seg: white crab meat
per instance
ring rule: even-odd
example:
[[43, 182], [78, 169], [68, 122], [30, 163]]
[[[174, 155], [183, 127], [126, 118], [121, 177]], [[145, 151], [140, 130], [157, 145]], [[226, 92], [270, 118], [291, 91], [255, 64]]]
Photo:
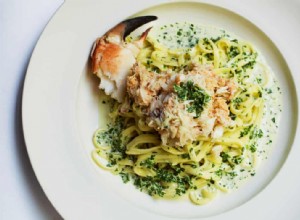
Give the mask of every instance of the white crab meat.
[[101, 79], [100, 83], [99, 88], [103, 89], [105, 93], [120, 102], [123, 102], [126, 92], [126, 80], [131, 68], [136, 61], [136, 57], [140, 49], [143, 45], [145, 39], [150, 29], [147, 29], [142, 35], [139, 40], [132, 43], [126, 43], [123, 39], [127, 30], [131, 31], [143, 24], [156, 19], [158, 17], [152, 16], [146, 16], [144, 17], [140, 17], [127, 20], [119, 24], [108, 32], [102, 37], [97, 39], [94, 45], [91, 53], [92, 63], [92, 69], [93, 73], [97, 75]]

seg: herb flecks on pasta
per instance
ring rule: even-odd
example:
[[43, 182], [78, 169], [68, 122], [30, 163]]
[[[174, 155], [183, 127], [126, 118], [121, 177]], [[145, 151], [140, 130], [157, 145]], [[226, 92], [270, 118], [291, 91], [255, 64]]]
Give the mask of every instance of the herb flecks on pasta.
[[[206, 29], [200, 26], [186, 23], [182, 24], [176, 23], [153, 28], [148, 35], [144, 44], [137, 55], [136, 62], [131, 68], [126, 81], [126, 95], [124, 100], [121, 104], [111, 98], [112, 107], [110, 114], [111, 122], [106, 129], [100, 129], [95, 132], [94, 139], [95, 149], [91, 155], [98, 166], [120, 175], [124, 183], [131, 182], [140, 190], [158, 198], [176, 198], [187, 194], [193, 203], [200, 205], [208, 203], [220, 192], [227, 192], [238, 187], [237, 180], [242, 180], [255, 175], [257, 165], [264, 141], [270, 134], [269, 130], [274, 130], [278, 121], [273, 115], [270, 129], [266, 131], [261, 128], [267, 121], [264, 111], [275, 102], [265, 102], [273, 97], [271, 86], [275, 83], [267, 67], [258, 59], [259, 54], [251, 44], [237, 39], [228, 35], [225, 31], [220, 31], [218, 36], [205, 34]], [[126, 41], [133, 41], [134, 37], [129, 36]]]

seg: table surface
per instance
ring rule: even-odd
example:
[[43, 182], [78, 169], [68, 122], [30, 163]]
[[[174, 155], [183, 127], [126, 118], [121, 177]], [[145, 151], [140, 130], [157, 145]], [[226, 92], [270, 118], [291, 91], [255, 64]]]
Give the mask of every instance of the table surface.
[[23, 84], [28, 63], [33, 49], [40, 35], [50, 18], [63, 2], [62, 0], [0, 0], [0, 72], [1, 76], [0, 83], [0, 147], [0, 219], [61, 219], [61, 217], [53, 207], [45, 195], [36, 178], [30, 163], [25, 146], [22, 129], [21, 107]]
[[[22, 129], [21, 107], [23, 84], [29, 60], [33, 49], [42, 31], [51, 17], [63, 2], [63, 0], [0, 0], [0, 72], [1, 76], [0, 81], [0, 186], [0, 219], [62, 219], [58, 213], [53, 207], [45, 195], [36, 178], [30, 163], [25, 146]], [[285, 28], [299, 28], [299, 20], [300, 0], [293, 0], [289, 1], [279, 0], [266, 0], [262, 2], [262, 7], [266, 8], [270, 5], [277, 6], [268, 8], [273, 15], [279, 14], [286, 19], [285, 15], [289, 14], [289, 21], [282, 19], [282, 23], [276, 24], [282, 27], [283, 33]], [[295, 41], [300, 38], [298, 30], [298, 35], [290, 36], [288, 40], [280, 35], [273, 37], [285, 48], [289, 47], [289, 40]], [[275, 27], [270, 19], [267, 18], [263, 21], [270, 33]], [[280, 6], [287, 3], [295, 5], [295, 10], [289, 12]], [[249, 3], [252, 1], [244, 1], [226, 3], [234, 7], [240, 6], [244, 3]], [[291, 57], [288, 51], [282, 51]], [[241, 9], [246, 11], [246, 8]], [[291, 68], [296, 67], [292, 65]]]

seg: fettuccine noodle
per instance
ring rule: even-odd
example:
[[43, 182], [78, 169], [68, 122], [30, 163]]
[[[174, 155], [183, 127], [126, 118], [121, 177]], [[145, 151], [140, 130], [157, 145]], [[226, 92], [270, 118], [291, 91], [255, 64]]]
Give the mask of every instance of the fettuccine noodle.
[[[137, 57], [137, 61], [145, 67], [148, 71], [152, 71], [158, 74], [163, 74], [167, 71], [178, 72], [192, 65], [211, 66], [214, 73], [219, 77], [236, 82], [237, 90], [232, 98], [227, 102], [232, 123], [228, 126], [222, 126], [222, 134], [219, 138], [211, 135], [201, 135], [181, 146], [164, 144], [159, 133], [145, 119], [143, 109], [131, 99], [128, 112], [122, 112], [123, 105], [111, 100], [111, 123], [107, 129], [100, 129], [95, 132], [93, 141], [95, 146], [92, 157], [97, 165], [115, 174], [120, 174], [124, 182], [133, 181], [134, 185], [154, 197], [175, 198], [187, 194], [192, 202], [199, 205], [204, 205], [214, 199], [219, 192], [228, 192], [236, 186], [231, 183], [235, 178], [254, 175], [258, 159], [257, 152], [259, 139], [265, 135], [261, 128], [264, 115], [265, 103], [264, 95], [266, 86], [271, 83], [271, 76], [267, 67], [257, 59], [258, 53], [254, 47], [249, 43], [224, 35], [216, 38], [202, 37], [192, 41], [194, 45], [176, 48], [166, 45], [153, 35], [148, 36], [146, 45], [142, 48]], [[253, 78], [255, 67], [259, 67], [259, 80]]]

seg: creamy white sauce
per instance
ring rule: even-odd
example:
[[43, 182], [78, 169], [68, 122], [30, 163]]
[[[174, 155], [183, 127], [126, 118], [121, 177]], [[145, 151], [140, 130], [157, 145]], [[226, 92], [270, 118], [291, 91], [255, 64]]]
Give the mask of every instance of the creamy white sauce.
[[[234, 171], [238, 175], [234, 178], [232, 178], [227, 176], [223, 177], [222, 182], [223, 186], [228, 189], [236, 189], [240, 187], [240, 185], [244, 183], [249, 177], [254, 176], [259, 168], [259, 166], [264, 160], [268, 159], [268, 155], [269, 155], [277, 133], [281, 116], [282, 108], [282, 104], [281, 91], [279, 85], [274, 76], [271, 70], [267, 65], [265, 60], [259, 52], [257, 60], [263, 63], [267, 67], [269, 78], [268, 82], [264, 88], [262, 96], [264, 100], [264, 107], [262, 119], [260, 128], [263, 132], [263, 137], [257, 140], [257, 150], [255, 153], [257, 157], [255, 161], [254, 160], [244, 161], [247, 164], [249, 164], [249, 169], [245, 169], [241, 166], [236, 166]], [[250, 82], [257, 83], [257, 79], [262, 78], [260, 68], [258, 63], [254, 68], [252, 74], [254, 74], [250, 78]]]

